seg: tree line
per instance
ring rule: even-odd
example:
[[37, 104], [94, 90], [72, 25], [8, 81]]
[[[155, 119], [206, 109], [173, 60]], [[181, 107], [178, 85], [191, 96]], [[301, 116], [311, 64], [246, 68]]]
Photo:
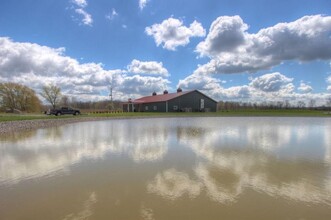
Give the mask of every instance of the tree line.
[[[59, 106], [69, 106], [83, 110], [122, 110], [121, 101], [115, 101], [111, 104], [109, 100], [99, 101], [94, 101], [84, 102], [76, 100], [74, 97], [69, 97], [61, 93], [61, 88], [54, 85], [48, 85], [44, 86], [39, 94], [42, 97], [47, 101], [48, 105], [43, 105], [35, 91], [27, 86], [15, 83], [8, 82], [6, 83], [0, 83], [0, 112], [39, 112], [47, 110], [49, 108], [55, 108]], [[331, 111], [331, 96], [326, 99], [324, 105], [320, 106], [316, 106], [316, 100], [312, 99], [307, 102], [301, 101], [294, 103], [287, 100], [283, 101], [267, 102], [256, 103], [248, 102], [244, 102], [222, 101], [218, 102], [218, 111], [246, 110], [251, 109], [265, 110], [272, 109], [287, 109], [291, 108], [304, 109], [318, 109]]]
[[42, 97], [46, 100], [47, 104], [45, 105], [41, 102], [36, 92], [32, 89], [24, 85], [19, 84], [15, 83], [8, 82], [6, 83], [0, 83], [0, 112], [38, 112], [45, 111], [50, 108], [54, 109], [60, 106], [69, 106], [81, 109], [87, 109], [91, 110], [95, 109], [110, 110], [117, 110], [121, 109], [121, 103], [118, 101], [114, 101], [112, 105], [107, 99], [106, 101], [86, 102], [78, 101], [74, 98], [62, 94], [60, 88], [54, 85], [50, 85], [44, 86], [39, 94]]
[[258, 103], [248, 102], [222, 101], [218, 102], [218, 111], [226, 111], [247, 110], [262, 110], [283, 109], [305, 109], [326, 110], [331, 111], [331, 96], [326, 99], [324, 104], [322, 105], [316, 105], [316, 100], [312, 99], [307, 102], [305, 102], [301, 100], [296, 102], [297, 103], [293, 102], [292, 103], [288, 100], [282, 101], [272, 101], [268, 102], [266, 101]]

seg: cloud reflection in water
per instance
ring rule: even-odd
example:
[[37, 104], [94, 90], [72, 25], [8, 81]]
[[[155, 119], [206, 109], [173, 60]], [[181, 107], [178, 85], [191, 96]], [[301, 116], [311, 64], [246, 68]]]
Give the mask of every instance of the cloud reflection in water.
[[[329, 151], [330, 147], [330, 126], [317, 132], [315, 127], [298, 125], [294, 126], [286, 123], [265, 125], [257, 123], [246, 127], [236, 124], [218, 125], [216, 129], [212, 129], [213, 125], [208, 126], [204, 129], [199, 128], [200, 124], [189, 127], [178, 127], [177, 134], [178, 142], [183, 146], [191, 149], [197, 156], [199, 162], [197, 166], [193, 167], [195, 174], [194, 180], [188, 179], [186, 173], [176, 173], [176, 177], [169, 178], [162, 177], [171, 174], [174, 170], [167, 170], [156, 175], [155, 179], [148, 183], [148, 191], [169, 199], [180, 198], [183, 194], [176, 190], [184, 187], [186, 191], [193, 190], [193, 187], [200, 186], [199, 190], [194, 191], [200, 193], [205, 192], [213, 200], [225, 204], [236, 202], [246, 189], [252, 189], [267, 195], [300, 202], [331, 205], [331, 185]], [[320, 141], [320, 134], [324, 140], [314, 153], [325, 150], [325, 157], [318, 159], [314, 157], [310, 158], [309, 152], [300, 154], [296, 159], [291, 160], [278, 153], [278, 149], [290, 150], [292, 141], [298, 142], [303, 146], [309, 137]], [[170, 184], [177, 187], [164, 187]], [[176, 181], [182, 177], [182, 182]], [[308, 136], [312, 133], [316, 136]], [[309, 140], [310, 144], [315, 140]], [[168, 195], [177, 195], [172, 197]], [[153, 190], [149, 189], [153, 186]]]
[[139, 124], [127, 126], [129, 124], [116, 121], [118, 123], [108, 122], [95, 122], [75, 124], [46, 129], [37, 130], [35, 134], [27, 136], [22, 132], [23, 139], [18, 140], [9, 139], [5, 137], [1, 137], [0, 148], [1, 153], [0, 158], [0, 183], [15, 183], [25, 179], [40, 177], [47, 175], [53, 175], [68, 171], [71, 165], [79, 162], [85, 158], [95, 159], [103, 157], [107, 152], [118, 154], [127, 154], [136, 162], [156, 161], [161, 159], [167, 153], [168, 145], [168, 136], [167, 131], [162, 124], [157, 125], [153, 124], [146, 124], [142, 128]]
[[[66, 171], [70, 173], [70, 167], [86, 159], [107, 159], [108, 154], [131, 158], [136, 164], [137, 171], [141, 164], [147, 162], [157, 163], [168, 166], [160, 167], [149, 165], [148, 177], [153, 177], [147, 181], [146, 189], [148, 193], [171, 200], [175, 200], [183, 197], [194, 199], [200, 196], [206, 196], [213, 201], [223, 204], [232, 204], [238, 201], [245, 191], [250, 190], [272, 197], [307, 203], [331, 205], [331, 139], [329, 133], [331, 127], [329, 122], [324, 119], [304, 119], [288, 118], [284, 119], [270, 118], [192, 118], [188, 119], [155, 119], [119, 120], [100, 122], [88, 122], [68, 125], [56, 128], [42, 129], [18, 139], [1, 138], [0, 147], [0, 183], [16, 183], [22, 180], [61, 173]], [[195, 161], [180, 161], [185, 157], [177, 152], [188, 153], [182, 149], [188, 150]], [[169, 163], [160, 163], [165, 157]], [[172, 155], [168, 152], [171, 147]], [[146, 210], [141, 213], [148, 214]]]

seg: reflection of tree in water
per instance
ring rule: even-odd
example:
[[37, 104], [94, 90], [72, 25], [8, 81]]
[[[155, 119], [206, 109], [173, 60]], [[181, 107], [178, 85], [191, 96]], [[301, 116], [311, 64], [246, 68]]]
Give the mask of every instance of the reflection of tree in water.
[[63, 135], [63, 127], [57, 126], [53, 127], [52, 127], [45, 129], [44, 128], [45, 133], [45, 137], [51, 139], [57, 139], [62, 137]]
[[205, 135], [208, 131], [207, 129], [200, 127], [184, 127], [178, 126], [176, 130], [177, 134], [177, 139], [180, 140], [183, 138], [199, 138]]
[[27, 139], [36, 135], [37, 131], [36, 129], [32, 129], [34, 130], [30, 130], [21, 132], [9, 132], [5, 134], [1, 134], [0, 136], [0, 140], [5, 142], [9, 142], [14, 143]]
[[37, 135], [39, 131], [42, 131], [43, 135], [45, 135], [46, 138], [50, 138], [54, 139], [61, 138], [63, 134], [63, 127], [57, 126], [52, 127], [43, 129], [33, 129], [24, 131], [16, 132], [9, 132], [5, 134], [1, 134], [0, 136], [0, 140], [9, 142], [14, 143], [28, 139]]

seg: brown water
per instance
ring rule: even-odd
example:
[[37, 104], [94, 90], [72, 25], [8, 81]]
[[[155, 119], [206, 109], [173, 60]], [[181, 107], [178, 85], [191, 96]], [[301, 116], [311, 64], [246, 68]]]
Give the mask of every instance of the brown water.
[[135, 119], [77, 123], [64, 126], [12, 134], [0, 138], [0, 219], [63, 220], [94, 219], [144, 219], [148, 220], [157, 219], [314, 219], [331, 219], [331, 119], [323, 118], [262, 118], [228, 117], [230, 118]]

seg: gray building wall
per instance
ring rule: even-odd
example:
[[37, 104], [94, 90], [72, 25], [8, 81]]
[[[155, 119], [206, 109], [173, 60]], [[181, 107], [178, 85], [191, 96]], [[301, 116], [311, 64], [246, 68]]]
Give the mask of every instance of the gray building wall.
[[[149, 103], [139, 104], [139, 107], [135, 106], [137, 111], [148, 112], [166, 112], [166, 108], [168, 107], [168, 112], [173, 112], [188, 111], [192, 112], [207, 111], [216, 112], [217, 108], [217, 102], [197, 91], [194, 91], [187, 94], [178, 97], [174, 99], [170, 100], [166, 102], [161, 102]], [[204, 100], [204, 104], [202, 107], [201, 104], [201, 100]]]
[[[217, 102], [216, 102], [210, 98], [201, 93], [197, 91], [194, 91], [176, 98], [168, 101], [168, 112], [187, 111], [197, 112], [202, 111], [207, 111], [216, 112], [217, 106]], [[203, 105], [202, 107], [201, 103], [203, 99]]]
[[[166, 112], [166, 102], [156, 102], [154, 103], [146, 103], [141, 105], [140, 111], [147, 112]], [[146, 108], [147, 106], [147, 110]]]

